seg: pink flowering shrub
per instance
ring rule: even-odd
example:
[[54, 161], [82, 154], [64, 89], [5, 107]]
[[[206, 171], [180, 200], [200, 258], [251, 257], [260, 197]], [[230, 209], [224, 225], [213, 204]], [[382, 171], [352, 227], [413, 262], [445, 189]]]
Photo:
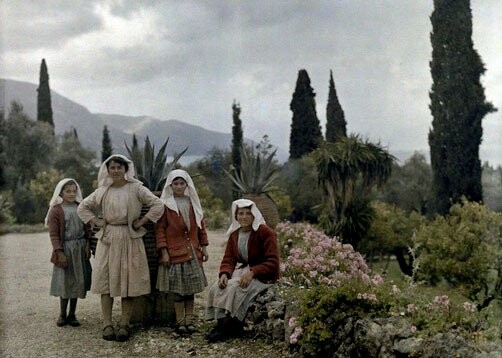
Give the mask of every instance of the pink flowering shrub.
[[282, 247], [283, 261], [281, 265], [282, 283], [297, 290], [300, 294], [299, 301], [299, 315], [290, 319], [289, 323], [292, 333], [289, 338], [289, 343], [300, 347], [303, 356], [319, 356], [336, 351], [336, 330], [347, 318], [385, 317], [400, 316], [410, 321], [410, 333], [426, 335], [454, 328], [472, 332], [480, 329], [480, 320], [474, 304], [469, 302], [458, 305], [452, 304], [448, 296], [442, 295], [435, 297], [432, 301], [417, 293], [416, 286], [412, 284], [407, 287], [399, 287], [391, 281], [387, 281], [380, 275], [372, 273], [361, 254], [355, 251], [351, 245], [343, 244], [335, 237], [330, 237], [308, 224], [281, 223], [276, 228]]

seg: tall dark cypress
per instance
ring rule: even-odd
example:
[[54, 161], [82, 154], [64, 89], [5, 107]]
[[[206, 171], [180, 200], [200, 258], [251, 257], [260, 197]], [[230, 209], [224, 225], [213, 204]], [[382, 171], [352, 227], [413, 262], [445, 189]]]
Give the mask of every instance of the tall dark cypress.
[[42, 59], [40, 70], [39, 82], [39, 86], [37, 90], [38, 94], [37, 101], [37, 120], [46, 122], [50, 124], [54, 130], [53, 114], [51, 100], [51, 96], [49, 82], [49, 78], [48, 71], [45, 59]]
[[495, 110], [492, 104], [486, 101], [483, 87], [479, 80], [485, 69], [480, 57], [474, 48], [472, 38], [472, 16], [469, 0], [434, 0], [434, 9], [431, 16], [432, 30], [431, 36], [432, 58], [430, 65], [433, 82], [430, 94], [430, 108], [433, 119], [429, 137], [431, 163], [433, 174], [434, 209], [441, 214], [446, 214], [452, 204], [460, 201], [462, 196], [472, 201], [482, 201], [481, 166], [479, 155], [479, 148], [482, 138], [482, 119], [486, 114]]
[[[232, 146], [231, 150], [232, 158], [232, 164], [234, 171], [239, 172], [241, 167], [241, 151], [243, 143], [243, 135], [242, 122], [240, 118], [241, 108], [239, 104], [234, 101], [232, 107], [233, 114], [232, 116], [233, 120], [232, 135]], [[232, 193], [232, 196], [234, 200], [238, 199], [240, 196], [238, 192], [234, 186]]]
[[326, 112], [326, 141], [331, 142], [335, 142], [337, 139], [342, 138], [347, 136], [346, 129], [346, 123], [343, 110], [339, 102], [336, 91], [333, 76], [331, 69], [330, 71], [329, 92], [328, 96], [328, 100]]
[[293, 113], [290, 136], [290, 158], [295, 159], [300, 158], [304, 155], [309, 153], [319, 147], [322, 139], [322, 135], [319, 121], [317, 117], [315, 105], [315, 94], [313, 89], [310, 84], [310, 79], [306, 70], [302, 68], [298, 74], [295, 91], [290, 104], [290, 108]]
[[106, 125], [105, 125], [103, 130], [102, 145], [102, 151], [101, 155], [102, 161], [106, 160], [109, 156], [111, 156], [113, 151], [112, 144], [109, 131]]

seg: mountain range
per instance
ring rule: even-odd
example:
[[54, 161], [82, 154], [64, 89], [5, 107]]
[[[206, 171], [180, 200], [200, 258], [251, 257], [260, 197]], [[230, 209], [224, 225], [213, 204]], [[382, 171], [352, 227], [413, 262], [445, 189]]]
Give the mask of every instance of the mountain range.
[[[97, 158], [100, 158], [104, 124], [109, 128], [114, 152], [126, 154], [124, 143], [132, 144], [132, 135], [136, 135], [139, 145], [142, 146], [147, 135], [156, 148], [160, 148], [167, 138], [169, 138], [167, 152], [169, 156], [183, 151], [188, 145], [189, 149], [180, 161], [184, 165], [207, 154], [212, 148], [225, 149], [230, 149], [232, 137], [231, 133], [224, 133], [210, 130], [175, 119], [163, 120], [148, 116], [128, 116], [116, 114], [91, 113], [86, 107], [73, 101], [51, 89], [51, 98], [56, 135], [76, 128], [80, 141], [84, 146], [93, 150], [97, 153]], [[23, 105], [25, 113], [35, 120], [37, 115], [37, 84], [8, 79], [0, 79], [0, 107], [7, 113], [11, 102], [15, 100]], [[393, 151], [392, 154], [402, 162], [413, 154], [413, 150], [407, 151]], [[280, 163], [288, 160], [288, 151], [278, 147], [277, 157]], [[246, 142], [252, 143], [256, 138], [251, 139], [245, 138]], [[428, 153], [423, 153], [428, 160]]]
[[[189, 158], [195, 158], [203, 156], [215, 147], [219, 149], [230, 148], [232, 137], [231, 133], [224, 133], [210, 130], [178, 120], [161, 120], [147, 116], [128, 116], [113, 114], [92, 113], [85, 107], [59, 94], [51, 88], [51, 98], [55, 131], [57, 135], [75, 129], [81, 142], [84, 146], [96, 151], [99, 159], [102, 146], [102, 139], [104, 124], [108, 127], [114, 151], [120, 153], [126, 154], [124, 140], [131, 146], [133, 133], [137, 137], [139, 145], [142, 146], [147, 135], [157, 149], [169, 138], [167, 149], [168, 156], [180, 152], [188, 146], [189, 148], [184, 157]], [[7, 114], [11, 102], [15, 100], [23, 105], [24, 112], [34, 120], [37, 115], [37, 85], [30, 83], [7, 79], [0, 79], [0, 108], [4, 108]], [[283, 151], [279, 150], [283, 157], [287, 154]], [[245, 140], [251, 142], [249, 138]]]

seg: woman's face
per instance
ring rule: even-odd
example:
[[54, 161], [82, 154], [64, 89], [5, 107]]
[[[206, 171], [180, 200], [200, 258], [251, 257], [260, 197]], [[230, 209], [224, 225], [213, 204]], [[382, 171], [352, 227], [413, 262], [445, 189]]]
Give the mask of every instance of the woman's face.
[[123, 181], [125, 177], [125, 167], [119, 163], [115, 162], [112, 159], [109, 164], [108, 168], [108, 172], [114, 183], [117, 183]]
[[251, 211], [251, 208], [238, 208], [236, 214], [236, 218], [241, 227], [245, 229], [250, 229], [254, 220], [254, 217]]
[[186, 181], [183, 178], [179, 177], [177, 178], [176, 178], [172, 181], [171, 185], [173, 192], [174, 196], [184, 196], [185, 189], [186, 189], [187, 185]]
[[74, 184], [68, 184], [63, 187], [63, 188], [60, 195], [63, 199], [63, 203], [69, 204], [75, 202], [77, 193], [77, 186]]

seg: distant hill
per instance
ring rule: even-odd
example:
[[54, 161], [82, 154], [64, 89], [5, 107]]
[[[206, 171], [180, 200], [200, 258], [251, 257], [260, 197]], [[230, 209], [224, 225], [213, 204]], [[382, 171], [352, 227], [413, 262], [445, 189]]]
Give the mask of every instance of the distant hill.
[[[80, 140], [83, 145], [100, 153], [101, 147], [103, 126], [108, 125], [114, 150], [121, 153], [125, 153], [124, 140], [131, 145], [133, 133], [136, 134], [139, 144], [143, 145], [144, 138], [147, 134], [157, 149], [170, 137], [167, 152], [170, 156], [175, 152], [180, 153], [187, 145], [189, 148], [185, 156], [196, 157], [203, 156], [214, 147], [222, 149], [230, 147], [232, 137], [231, 133], [224, 133], [209, 130], [177, 120], [170, 120], [164, 121], [146, 116], [135, 117], [111, 114], [92, 113], [85, 107], [51, 90], [51, 96], [56, 135], [76, 128]], [[31, 83], [5, 79], [0, 79], [0, 108], [4, 108], [7, 113], [12, 100], [16, 100], [23, 105], [25, 113], [36, 120], [37, 94], [37, 85]]]

